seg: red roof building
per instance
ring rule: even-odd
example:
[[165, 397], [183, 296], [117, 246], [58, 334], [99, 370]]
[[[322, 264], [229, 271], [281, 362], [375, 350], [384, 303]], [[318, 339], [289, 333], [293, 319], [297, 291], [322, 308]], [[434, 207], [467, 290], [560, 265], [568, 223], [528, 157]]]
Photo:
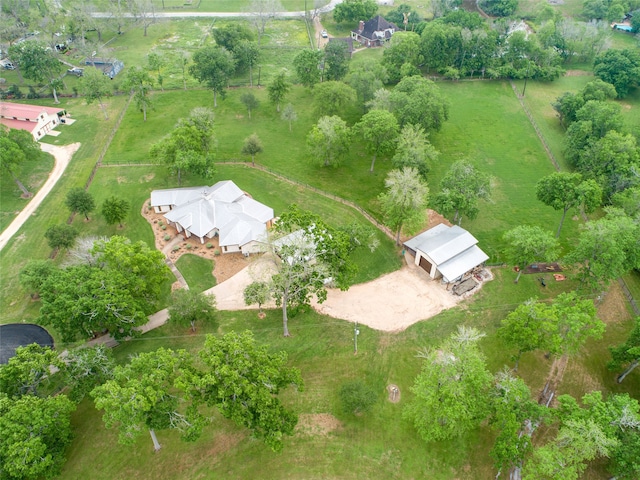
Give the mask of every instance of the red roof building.
[[58, 125], [65, 113], [64, 109], [7, 102], [0, 102], [0, 123], [10, 128], [26, 130], [32, 134], [34, 139], [38, 141]]

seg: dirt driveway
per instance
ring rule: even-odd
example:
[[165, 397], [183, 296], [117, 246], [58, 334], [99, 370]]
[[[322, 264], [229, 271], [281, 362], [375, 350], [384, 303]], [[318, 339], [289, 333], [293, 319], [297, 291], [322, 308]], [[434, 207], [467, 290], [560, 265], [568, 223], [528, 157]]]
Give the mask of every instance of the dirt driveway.
[[[400, 331], [417, 322], [434, 316], [443, 310], [455, 306], [462, 298], [449, 293], [438, 281], [431, 280], [421, 268], [405, 265], [400, 270], [390, 273], [370, 282], [353, 286], [347, 291], [329, 289], [327, 299], [323, 304], [312, 302], [313, 307], [319, 312], [332, 317], [363, 324], [380, 331]], [[207, 291], [216, 295], [217, 305], [220, 310], [233, 310], [254, 309], [256, 306], [248, 307], [244, 304], [243, 291], [246, 286], [253, 281], [260, 278], [262, 274], [256, 264], [252, 264], [227, 280]], [[266, 308], [276, 308], [272, 301]]]

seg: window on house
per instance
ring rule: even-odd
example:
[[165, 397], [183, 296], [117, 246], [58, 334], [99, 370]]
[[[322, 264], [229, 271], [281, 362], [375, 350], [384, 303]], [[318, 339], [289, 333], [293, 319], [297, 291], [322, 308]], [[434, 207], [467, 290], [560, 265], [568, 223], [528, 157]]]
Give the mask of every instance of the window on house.
[[227, 252], [227, 246], [223, 246], [223, 251], [226, 252]]

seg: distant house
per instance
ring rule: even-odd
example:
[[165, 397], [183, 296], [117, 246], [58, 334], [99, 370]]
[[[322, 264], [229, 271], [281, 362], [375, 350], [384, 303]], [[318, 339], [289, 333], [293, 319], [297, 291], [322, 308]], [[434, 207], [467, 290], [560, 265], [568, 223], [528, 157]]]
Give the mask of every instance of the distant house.
[[112, 79], [121, 71], [123, 70], [124, 66], [123, 62], [116, 59], [90, 58], [86, 58], [83, 63], [88, 66], [93, 66], [98, 69], [102, 71], [105, 75]]
[[66, 113], [64, 109], [52, 107], [48, 107], [8, 102], [0, 102], [0, 123], [8, 127], [8, 128], [25, 130], [32, 134], [34, 140], [38, 141], [47, 134], [49, 134], [61, 123], [65, 123], [64, 117]]
[[380, 16], [377, 16], [367, 22], [361, 21], [359, 22], [358, 30], [352, 30], [351, 35], [352, 39], [367, 47], [375, 47], [384, 45], [399, 28], [394, 24], [389, 22]]
[[450, 283], [461, 279], [466, 273], [483, 264], [489, 257], [477, 246], [478, 240], [467, 231], [458, 226], [448, 226], [444, 224], [440, 224], [403, 243], [405, 248], [415, 259], [415, 265], [419, 266], [427, 272], [431, 278], [442, 278], [444, 282]]
[[151, 193], [151, 205], [157, 213], [168, 212], [164, 216], [170, 224], [174, 226], [178, 232], [184, 232], [187, 238], [193, 235], [199, 238], [202, 244], [206, 238], [219, 237], [219, 244], [222, 253], [241, 252], [246, 255], [261, 251], [259, 239], [263, 238], [267, 230], [272, 224], [274, 217], [273, 209], [253, 199], [243, 191], [232, 181], [221, 181], [210, 187], [206, 186], [156, 190]]

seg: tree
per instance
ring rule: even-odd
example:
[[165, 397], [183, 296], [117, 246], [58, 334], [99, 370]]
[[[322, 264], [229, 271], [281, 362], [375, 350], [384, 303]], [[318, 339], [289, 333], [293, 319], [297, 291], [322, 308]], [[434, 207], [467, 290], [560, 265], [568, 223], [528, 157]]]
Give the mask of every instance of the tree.
[[361, 21], [367, 21], [375, 16], [378, 10], [378, 6], [374, 0], [345, 0], [345, 1], [335, 6], [333, 13], [333, 17], [336, 23], [348, 22], [351, 23]]
[[44, 235], [51, 249], [68, 249], [73, 246], [79, 233], [75, 227], [71, 225], [62, 223], [50, 226], [46, 231]]
[[184, 90], [187, 91], [186, 78], [186, 74], [188, 70], [187, 66], [188, 67], [190, 59], [189, 52], [182, 50], [178, 50], [176, 53], [175, 61], [182, 74], [183, 86]]
[[421, 51], [420, 36], [414, 32], [396, 32], [391, 38], [388, 47], [384, 49], [382, 64], [389, 73], [390, 81], [397, 82], [407, 75], [402, 75], [403, 66], [408, 65], [416, 67], [424, 62], [424, 58]]
[[117, 426], [119, 443], [126, 445], [133, 444], [144, 426], [149, 430], [156, 451], [161, 448], [156, 436], [155, 430], [176, 429], [180, 431], [184, 440], [195, 440], [200, 436], [202, 429], [209, 421], [195, 408], [180, 409], [182, 403], [188, 403], [188, 396], [183, 392], [190, 387], [190, 382], [196, 374], [193, 365], [193, 359], [186, 351], [161, 348], [152, 352], [139, 354], [132, 358], [128, 364], [115, 366], [112, 379], [92, 390], [91, 395], [94, 399], [97, 410], [104, 410], [103, 420], [107, 429]]
[[594, 63], [594, 75], [604, 81], [613, 84], [616, 90], [618, 98], [623, 98], [628, 95], [630, 89], [640, 83], [640, 54], [637, 50], [627, 49], [622, 50], [610, 49], [595, 58]]
[[341, 81], [346, 75], [349, 68], [349, 57], [348, 46], [346, 42], [338, 41], [328, 42], [324, 49], [324, 76], [326, 80], [333, 81]]
[[499, 330], [499, 334], [509, 346], [517, 348], [518, 352], [515, 357], [517, 369], [519, 359], [523, 353], [536, 350], [544, 350], [550, 354], [559, 355], [575, 355], [582, 347], [588, 338], [601, 338], [606, 325], [598, 319], [596, 310], [592, 300], [588, 299], [580, 300], [575, 292], [561, 294], [550, 304], [539, 302], [535, 299], [530, 299], [519, 306], [502, 321], [502, 326]]
[[349, 86], [344, 83], [335, 81], [326, 81], [316, 86], [313, 89], [314, 104], [316, 112], [319, 116], [327, 116], [338, 115], [346, 110], [355, 103], [356, 97], [355, 91]]
[[398, 123], [393, 114], [385, 110], [376, 110], [374, 109], [363, 115], [361, 119], [354, 127], [363, 137], [367, 151], [373, 155], [370, 170], [371, 174], [374, 170], [375, 162], [378, 155], [382, 155], [390, 153], [396, 144], [399, 128]]
[[292, 104], [288, 103], [284, 108], [282, 112], [281, 117], [283, 120], [288, 121], [290, 133], [292, 130], [292, 122], [298, 121], [297, 120], [297, 114]]
[[65, 461], [65, 451], [72, 441], [71, 413], [75, 410], [75, 405], [64, 395], [41, 398], [31, 395], [27, 395], [17, 399], [12, 399], [0, 394], [0, 469], [3, 473], [3, 478], [18, 479], [52, 478], [58, 476]]
[[287, 80], [287, 74], [284, 70], [277, 74], [271, 83], [267, 87], [269, 99], [272, 103], [276, 105], [277, 112], [280, 112], [280, 105], [283, 100], [289, 92], [291, 88], [291, 84]]
[[262, 309], [262, 305], [270, 300], [271, 296], [269, 285], [267, 282], [258, 281], [254, 281], [244, 289], [243, 293], [245, 305], [249, 306], [254, 304], [258, 304], [259, 310], [259, 315], [263, 315]]
[[71, 212], [73, 214], [79, 213], [85, 216], [85, 220], [89, 220], [88, 214], [95, 209], [95, 202], [92, 195], [84, 189], [79, 186], [68, 191], [65, 201], [66, 206]]
[[248, 111], [249, 120], [251, 118], [251, 111], [258, 108], [260, 103], [256, 97], [252, 92], [246, 92], [241, 95], [240, 101], [244, 104]]
[[239, 22], [231, 22], [220, 27], [212, 29], [212, 34], [215, 41], [219, 47], [223, 47], [229, 51], [235, 53], [237, 47], [244, 41], [254, 41], [256, 37], [254, 33], [245, 25]]
[[235, 69], [235, 61], [232, 54], [228, 50], [223, 47], [206, 46], [196, 51], [193, 56], [193, 63], [189, 68], [189, 73], [201, 83], [203, 83], [214, 92], [214, 107], [217, 107], [217, 97], [218, 91], [223, 99], [226, 93], [224, 89]]
[[421, 76], [410, 76], [402, 79], [390, 94], [390, 99], [392, 110], [401, 126], [408, 124], [420, 126], [428, 133], [432, 131], [439, 131], [443, 124], [448, 119], [449, 103], [444, 99], [435, 83]]
[[216, 307], [215, 295], [186, 289], [180, 289], [173, 292], [172, 297], [172, 303], [169, 308], [169, 319], [171, 322], [181, 326], [191, 326], [192, 332], [196, 331], [196, 322], [199, 321], [205, 322], [210, 325], [215, 321]]
[[472, 219], [476, 217], [479, 211], [478, 204], [478, 199], [488, 199], [490, 195], [490, 180], [489, 176], [477, 170], [472, 164], [465, 160], [459, 160], [452, 165], [443, 178], [440, 185], [442, 190], [434, 197], [434, 203], [444, 216], [454, 213], [453, 221], [461, 224], [462, 216], [465, 215]]
[[213, 110], [205, 107], [196, 107], [190, 111], [189, 117], [179, 119], [175, 127], [195, 127], [197, 131], [196, 135], [200, 138], [201, 144], [201, 150], [206, 154], [210, 154], [211, 150], [215, 147], [216, 143], [214, 132], [214, 125], [215, 115]]
[[251, 88], [253, 85], [253, 67], [257, 65], [260, 58], [260, 52], [258, 44], [256, 42], [247, 40], [242, 40], [232, 51], [234, 57], [236, 61], [237, 69], [240, 71], [249, 71], [249, 81]]
[[480, 425], [489, 412], [489, 394], [493, 378], [487, 369], [484, 358], [477, 345], [478, 340], [485, 336], [472, 328], [459, 327], [458, 331], [437, 348], [426, 350], [420, 353], [419, 357], [424, 359], [421, 371], [416, 378], [411, 389], [416, 398], [405, 408], [404, 417], [411, 421], [425, 442], [431, 442], [455, 438]]
[[242, 149], [242, 153], [246, 155], [251, 155], [252, 163], [255, 167], [255, 155], [261, 153], [263, 150], [262, 142], [261, 141], [257, 134], [254, 133], [245, 139], [244, 144]]
[[119, 198], [115, 196], [111, 196], [104, 201], [102, 205], [101, 212], [105, 219], [108, 225], [112, 225], [118, 223], [119, 227], [123, 228], [123, 222], [126, 218], [130, 209], [130, 205], [128, 201]]
[[557, 239], [553, 237], [551, 233], [537, 226], [522, 225], [512, 229], [505, 233], [503, 239], [507, 244], [506, 254], [511, 263], [519, 267], [518, 274], [514, 283], [518, 283], [522, 271], [530, 264], [534, 262], [548, 262], [557, 259], [559, 252], [559, 244]]
[[26, 160], [41, 155], [39, 146], [30, 133], [25, 130], [8, 129], [3, 124], [0, 128], [0, 167], [3, 172], [8, 172], [22, 192], [24, 197], [29, 197], [32, 195], [22, 182], [17, 177], [20, 167]]
[[20, 272], [20, 284], [29, 291], [31, 298], [37, 298], [41, 287], [44, 282], [57, 268], [51, 260], [30, 260]]
[[425, 182], [421, 179], [417, 170], [411, 167], [406, 167], [401, 170], [390, 170], [385, 181], [386, 190], [379, 197], [386, 223], [396, 232], [396, 245], [400, 245], [400, 236], [403, 226], [408, 227], [409, 231], [416, 231], [424, 222], [429, 190]]
[[64, 360], [64, 365], [62, 369], [65, 379], [65, 384], [69, 390], [69, 398], [74, 402], [78, 403], [96, 387], [113, 378], [113, 372], [115, 365], [113, 357], [112, 350], [104, 345], [100, 344], [93, 347], [87, 347], [74, 350], [68, 354]]
[[250, 13], [250, 22], [255, 28], [257, 33], [258, 45], [259, 46], [268, 24], [271, 21], [276, 17], [277, 13], [284, 10], [282, 6], [278, 0], [252, 0], [248, 10]]
[[403, 3], [399, 5], [396, 9], [392, 10], [385, 15], [385, 17], [389, 22], [394, 23], [399, 27], [403, 23], [405, 31], [409, 30], [413, 31], [415, 28], [422, 20], [421, 16], [417, 11], [413, 10], [411, 6]]
[[369, 62], [356, 66], [350, 66], [349, 71], [344, 81], [355, 90], [358, 101], [366, 111], [366, 104], [374, 98], [374, 93], [383, 88], [383, 84], [387, 82], [389, 78], [386, 68], [378, 63]]
[[338, 166], [349, 148], [351, 133], [344, 120], [337, 116], [324, 116], [319, 119], [317, 124], [313, 126], [307, 137], [307, 149], [313, 160], [318, 162], [325, 166]]
[[149, 26], [155, 23], [155, 9], [152, 0], [131, 0], [130, 5], [130, 11], [136, 22], [142, 25], [143, 29], [143, 36], [147, 37], [147, 31]]
[[521, 468], [523, 462], [533, 449], [531, 438], [535, 428], [546, 415], [545, 409], [532, 399], [530, 390], [523, 380], [514, 376], [507, 368], [496, 374], [494, 380], [495, 384], [490, 393], [490, 405], [491, 411], [489, 423], [493, 429], [499, 431], [490, 454], [493, 458], [496, 469], [500, 472], [504, 470], [515, 468]]
[[481, 5], [482, 9], [487, 13], [494, 16], [507, 17], [514, 13], [518, 6], [518, 0], [482, 0]]
[[439, 152], [430, 144], [424, 131], [421, 127], [408, 124], [402, 128], [397, 139], [396, 152], [392, 160], [394, 168], [401, 170], [402, 168], [409, 167], [415, 168], [424, 181], [430, 169], [428, 164], [437, 162]]
[[200, 360], [204, 366], [197, 383], [196, 399], [216, 408], [225, 417], [251, 430], [253, 436], [262, 439], [273, 451], [280, 451], [283, 446], [283, 436], [292, 434], [297, 422], [297, 415], [283, 406], [277, 395], [287, 386], [295, 386], [300, 392], [303, 388], [303, 381], [298, 368], [287, 367], [287, 354], [283, 351], [270, 353], [267, 346], [257, 344], [251, 332], [247, 331], [243, 333], [230, 332], [219, 338], [212, 335], [207, 335], [203, 349], [199, 352]]
[[322, 59], [322, 52], [317, 50], [305, 49], [296, 55], [293, 61], [293, 65], [295, 69], [298, 79], [303, 86], [311, 88], [320, 81], [320, 72], [319, 65]]
[[109, 77], [105, 75], [97, 69], [90, 68], [84, 70], [80, 83], [80, 89], [88, 105], [97, 100], [106, 120], [108, 119], [108, 111], [104, 103], [104, 99], [110, 96], [112, 91], [111, 85]]
[[51, 375], [50, 367], [62, 368], [63, 363], [58, 354], [51, 348], [34, 343], [30, 345], [16, 348], [14, 356], [9, 359], [8, 363], [0, 366], [0, 394], [4, 394], [9, 398], [15, 399], [27, 396], [44, 396], [40, 388], [49, 383]]
[[617, 376], [617, 382], [620, 383], [640, 364], [640, 317], [636, 317], [634, 327], [625, 342], [615, 347], [609, 347], [612, 359], [607, 365], [609, 369], [618, 370], [624, 366], [625, 368], [624, 372]]
[[147, 111], [153, 107], [153, 102], [150, 96], [153, 82], [148, 72], [137, 66], [133, 66], [127, 70], [127, 74], [123, 83], [123, 87], [131, 92], [138, 108], [143, 114], [143, 121], [146, 122], [147, 116]]
[[59, 78], [60, 64], [52, 50], [45, 43], [37, 41], [27, 41], [14, 44], [9, 48], [9, 56], [18, 66], [24, 78], [31, 80], [37, 83], [42, 83], [47, 82], [52, 91], [55, 103], [59, 103], [57, 95], [57, 89], [62, 87], [62, 83]]
[[606, 216], [598, 220], [587, 222], [581, 232], [574, 250], [567, 256], [567, 261], [580, 265], [580, 276], [582, 285], [595, 288], [608, 285], [610, 281], [622, 275], [629, 270], [640, 267], [640, 226], [618, 209], [608, 207]]
[[617, 193], [612, 196], [611, 201], [612, 206], [619, 208], [625, 212], [627, 216], [638, 219], [640, 216], [640, 185], [635, 187], [629, 188]]

